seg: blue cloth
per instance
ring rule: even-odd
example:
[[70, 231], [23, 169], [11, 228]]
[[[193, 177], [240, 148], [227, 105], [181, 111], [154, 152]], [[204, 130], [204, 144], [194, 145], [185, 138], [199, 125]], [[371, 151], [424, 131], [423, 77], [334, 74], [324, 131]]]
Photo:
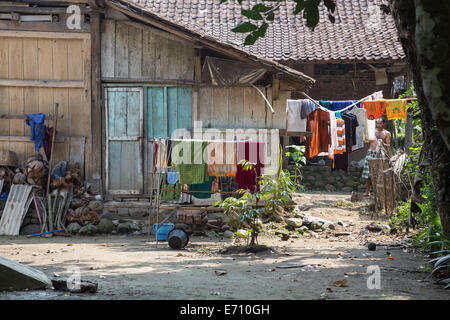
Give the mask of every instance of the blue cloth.
[[65, 176], [65, 172], [67, 171], [68, 167], [68, 161], [60, 161], [57, 165], [56, 164], [52, 170], [51, 174], [51, 178], [54, 180], [55, 180]]
[[8, 197], [9, 193], [7, 192], [2, 192], [0, 196], [0, 201], [6, 201]]
[[178, 182], [179, 178], [179, 172], [168, 172], [167, 175], [167, 183], [172, 184], [176, 184]]
[[[331, 111], [339, 111], [347, 107], [352, 104], [357, 102], [358, 100], [337, 101], [327, 101], [319, 100], [319, 104], [325, 108]], [[355, 107], [360, 107], [360, 103], [359, 103], [355, 105], [357, 106]]]
[[39, 149], [43, 146], [45, 138], [45, 129], [44, 125], [45, 115], [46, 114], [40, 113], [36, 114], [27, 114], [27, 117], [26, 124], [30, 126], [31, 130], [31, 140], [36, 142], [35, 143], [35, 151], [39, 152]]
[[309, 113], [315, 110], [316, 108], [315, 104], [311, 101], [308, 99], [303, 99], [301, 103], [300, 117], [301, 119], [305, 119]]

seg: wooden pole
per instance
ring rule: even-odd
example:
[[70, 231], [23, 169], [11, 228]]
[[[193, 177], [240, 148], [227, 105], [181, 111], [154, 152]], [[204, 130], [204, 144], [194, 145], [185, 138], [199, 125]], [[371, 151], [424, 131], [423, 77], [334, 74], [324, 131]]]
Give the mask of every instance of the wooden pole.
[[53, 130], [51, 146], [51, 150], [49, 162], [49, 166], [48, 177], [47, 186], [46, 190], [48, 199], [49, 215], [49, 231], [53, 231], [53, 217], [51, 209], [51, 195], [49, 191], [50, 189], [51, 174], [52, 168], [52, 164], [54, 152], [55, 141], [57, 126], [58, 111], [59, 103], [55, 103], [54, 127]]

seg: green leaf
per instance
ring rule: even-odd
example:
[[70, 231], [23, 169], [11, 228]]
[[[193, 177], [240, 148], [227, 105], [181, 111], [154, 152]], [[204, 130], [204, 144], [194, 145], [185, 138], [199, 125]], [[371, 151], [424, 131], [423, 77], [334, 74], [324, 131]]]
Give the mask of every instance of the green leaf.
[[258, 12], [253, 10], [248, 10], [242, 9], [241, 12], [241, 14], [250, 19], [255, 20], [263, 20], [263, 19], [262, 15]]
[[252, 10], [258, 12], [266, 12], [270, 10], [272, 8], [265, 6], [266, 5], [259, 3], [261, 4], [255, 4], [257, 5], [253, 6]]
[[297, 4], [295, 8], [294, 13], [295, 15], [302, 11], [305, 7], [306, 3], [304, 0], [295, 0], [295, 1]]
[[246, 33], [254, 31], [258, 29], [258, 26], [250, 22], [245, 22], [238, 24], [234, 29], [233, 27], [232, 32], [239, 33]]
[[425, 230], [423, 231], [416, 237], [414, 241], [414, 245], [417, 245], [420, 241], [421, 240], [426, 236], [428, 235], [428, 230]]
[[244, 45], [253, 45], [259, 37], [260, 36], [258, 36], [253, 33], [250, 34], [245, 38]]
[[274, 12], [269, 13], [266, 17], [266, 20], [269, 21], [274, 21], [275, 16]]

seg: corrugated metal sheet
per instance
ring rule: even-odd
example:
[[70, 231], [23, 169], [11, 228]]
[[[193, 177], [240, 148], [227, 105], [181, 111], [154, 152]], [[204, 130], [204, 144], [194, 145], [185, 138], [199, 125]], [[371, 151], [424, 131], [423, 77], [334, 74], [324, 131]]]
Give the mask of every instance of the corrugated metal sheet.
[[28, 185], [12, 185], [0, 222], [0, 235], [18, 235], [20, 230], [21, 225], [28, 209], [30, 205], [32, 198], [31, 194], [32, 186]]

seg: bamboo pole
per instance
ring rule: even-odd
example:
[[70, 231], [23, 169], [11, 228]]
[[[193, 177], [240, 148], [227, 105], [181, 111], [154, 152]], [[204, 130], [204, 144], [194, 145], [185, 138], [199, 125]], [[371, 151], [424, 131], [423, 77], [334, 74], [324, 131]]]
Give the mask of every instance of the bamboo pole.
[[50, 189], [51, 174], [54, 151], [56, 133], [57, 127], [58, 111], [59, 103], [55, 103], [54, 120], [54, 127], [52, 137], [51, 150], [49, 162], [49, 166], [48, 177], [47, 186], [46, 190], [48, 199], [49, 215], [49, 231], [53, 231], [53, 214], [51, 208], [51, 195], [49, 191]]

